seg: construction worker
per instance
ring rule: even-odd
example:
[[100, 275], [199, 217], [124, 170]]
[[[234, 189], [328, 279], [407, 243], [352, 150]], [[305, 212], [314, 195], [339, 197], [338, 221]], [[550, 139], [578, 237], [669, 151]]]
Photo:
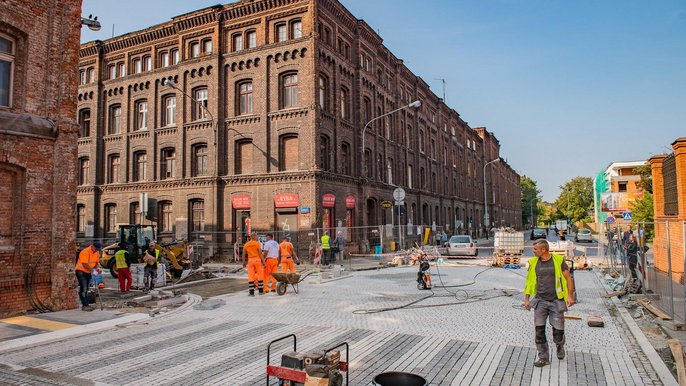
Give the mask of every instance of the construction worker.
[[80, 252], [75, 268], [75, 272], [79, 287], [79, 296], [82, 306], [82, 311], [92, 311], [93, 307], [89, 307], [88, 294], [89, 283], [91, 282], [91, 274], [98, 264], [100, 259], [100, 252], [102, 249], [102, 244], [97, 241]]
[[331, 260], [330, 251], [331, 253], [331, 246], [329, 232], [325, 231], [323, 235], [321, 236], [322, 250], [322, 265], [328, 265]]
[[154, 289], [155, 283], [157, 279], [157, 270], [159, 263], [159, 257], [160, 251], [156, 249], [154, 241], [150, 241], [148, 248], [145, 253], [143, 259], [145, 264], [144, 267], [144, 291], [148, 292]]
[[265, 262], [261, 245], [257, 240], [257, 233], [250, 233], [250, 240], [244, 244], [242, 256], [243, 262], [243, 268], [248, 268], [249, 296], [254, 296], [255, 283], [256, 281], [259, 294], [263, 295], [263, 278]]
[[549, 243], [544, 239], [539, 239], [534, 242], [533, 248], [535, 257], [530, 259], [524, 292], [525, 296], [524, 305], [527, 310], [534, 309], [535, 341], [538, 353], [538, 360], [534, 362], [534, 366], [541, 367], [550, 364], [549, 349], [546, 337], [546, 319], [551, 324], [553, 332], [553, 340], [556, 345], [557, 358], [561, 360], [565, 357], [564, 345], [565, 341], [564, 330], [564, 312], [574, 304], [574, 285], [569, 268], [564, 261], [564, 256], [549, 253]]
[[277, 272], [279, 263], [279, 256], [280, 248], [279, 243], [273, 240], [273, 234], [269, 233], [266, 236], [267, 240], [262, 247], [265, 260], [264, 281], [264, 292], [267, 293], [271, 291], [276, 291], [276, 279], [271, 275], [273, 272]]
[[119, 283], [120, 292], [123, 293], [129, 292], [132, 284], [132, 276], [130, 271], [131, 261], [130, 255], [126, 249], [123, 244], [119, 244], [117, 252], [115, 254], [115, 268], [117, 272]]
[[295, 273], [294, 261], [299, 263], [299, 259], [295, 253], [293, 245], [290, 241], [288, 236], [284, 236], [279, 246], [279, 250], [281, 258], [281, 272], [288, 272]]

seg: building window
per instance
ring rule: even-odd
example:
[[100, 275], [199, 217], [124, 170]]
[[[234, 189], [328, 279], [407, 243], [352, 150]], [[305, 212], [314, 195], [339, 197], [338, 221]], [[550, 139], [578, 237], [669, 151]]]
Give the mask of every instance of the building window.
[[140, 204], [139, 202], [133, 202], [130, 204], [129, 213], [129, 223], [132, 224], [140, 224], [141, 222], [141, 218], [142, 214]]
[[287, 28], [285, 23], [283, 24], [279, 24], [275, 26], [275, 38], [276, 42], [282, 42], [287, 40]]
[[178, 49], [172, 49], [171, 51], [170, 49], [171, 63], [173, 65], [175, 65], [179, 63], [179, 53]]
[[124, 63], [122, 62], [117, 65], [118, 69], [119, 77], [125, 77], [126, 75], [126, 67]]
[[341, 160], [340, 158], [341, 173], [345, 175], [351, 175], [351, 158], [350, 145], [344, 141], [341, 146]]
[[190, 201], [190, 206], [189, 210], [190, 212], [189, 217], [191, 220], [190, 232], [200, 232], [204, 230], [204, 200], [198, 199]]
[[94, 68], [90, 67], [87, 70], [87, 82], [89, 83], [93, 83], [94, 81]]
[[619, 182], [618, 183], [618, 192], [627, 192], [627, 184], [629, 184], [625, 181], [621, 181]]
[[243, 36], [239, 33], [232, 35], [232, 46], [233, 44], [232, 50], [235, 51], [241, 51], [243, 48]]
[[206, 111], [208, 103], [208, 88], [201, 88], [194, 91], [194, 96], [196, 103], [193, 104], [193, 109], [192, 113], [194, 121], [200, 120], [207, 119], [207, 113]]
[[208, 171], [208, 149], [206, 144], [199, 144], [193, 146], [193, 155], [192, 176], [198, 176], [207, 175]]
[[134, 130], [147, 130], [148, 110], [148, 103], [146, 100], [142, 100], [135, 103], [135, 115]]
[[203, 54], [211, 54], [212, 52], [212, 40], [210, 39], [206, 39], [202, 41]]
[[197, 42], [191, 42], [189, 47], [190, 57], [192, 58], [196, 58], [200, 56], [200, 46], [199, 42], [195, 41]]
[[114, 204], [106, 204], [105, 207], [105, 221], [104, 228], [107, 233], [116, 233], [117, 215], [117, 206]]
[[257, 47], [257, 35], [256, 31], [249, 31], [246, 33], [246, 37], [247, 47], [248, 49]]
[[299, 20], [295, 20], [297, 21], [292, 21], [290, 25], [290, 29], [291, 39], [297, 39], [302, 37], [302, 22]]
[[161, 164], [160, 179], [165, 179], [174, 178], [175, 168], [175, 148], [167, 148], [162, 150], [161, 157]]
[[349, 100], [349, 93], [347, 89], [345, 88], [341, 88], [340, 95], [340, 102], [341, 118], [344, 119], [349, 120], [350, 118], [349, 113], [350, 115]]
[[282, 108], [289, 108], [297, 106], [298, 102], [298, 77], [297, 73], [290, 73], [292, 74], [287, 74], [282, 77]]
[[141, 60], [139, 59], [141, 58], [139, 58], [133, 59], [132, 64], [132, 65], [135, 74], [141, 73], [143, 70], [142, 65], [143, 65]]
[[324, 76], [320, 74], [318, 81], [318, 99], [319, 107], [323, 110], [328, 110], [328, 97], [327, 93], [328, 87], [328, 79]]
[[236, 143], [235, 158], [235, 174], [239, 175], [242, 174], [252, 174], [253, 172], [252, 162], [253, 152], [253, 145], [251, 140], [241, 140]]
[[85, 231], [85, 225], [86, 210], [85, 205], [81, 204], [80, 203], [77, 207], [76, 227], [76, 231], [80, 233], [84, 233]]
[[363, 100], [363, 109], [362, 111], [363, 115], [362, 119], [362, 123], [366, 123], [369, 122], [371, 115], [371, 102], [366, 96]]
[[85, 157], [79, 159], [79, 167], [78, 184], [81, 185], [87, 185], [89, 181], [88, 179], [89, 177], [89, 158]]
[[108, 79], [112, 80], [115, 79], [116, 79], [117, 71], [116, 65], [113, 64], [108, 66], [108, 75], [109, 73]]
[[413, 167], [412, 165], [408, 165], [407, 168], [407, 184], [408, 188], [413, 188]]
[[79, 77], [80, 81], [79, 84], [82, 85], [86, 84], [86, 71], [82, 69], [82, 70], [79, 71]]
[[164, 108], [162, 116], [162, 126], [170, 126], [175, 125], [176, 109], [176, 96], [172, 95], [168, 95], [163, 97], [163, 108]]
[[321, 170], [330, 171], [330, 156], [331, 158], [330, 149], [330, 141], [328, 136], [321, 135], [320, 138], [320, 158], [319, 162]]
[[170, 59], [169, 52], [165, 52], [167, 51], [160, 53], [160, 66], [164, 68], [169, 67], [170, 65]]
[[285, 135], [280, 138], [279, 155], [279, 171], [298, 170], [298, 137], [295, 135]]
[[120, 182], [119, 175], [120, 177], [120, 156], [117, 154], [109, 156], [108, 164], [108, 168], [107, 183], [116, 183]]
[[173, 222], [172, 218], [173, 214], [173, 207], [171, 201], [162, 201], [159, 205], [159, 214], [158, 218], [159, 220], [158, 227], [160, 232], [173, 232]]
[[145, 181], [147, 173], [147, 155], [145, 151], [139, 151], [134, 153], [133, 177], [133, 181]]
[[153, 67], [152, 64], [152, 60], [151, 56], [146, 56], [143, 58], [144, 66], [144, 71], [152, 71]]
[[422, 153], [424, 153], [425, 149], [424, 148], [424, 133], [421, 129], [419, 132], [419, 151]]
[[238, 114], [249, 114], [253, 112], [253, 86], [252, 81], [244, 81], [239, 84], [238, 90], [239, 92], [239, 99]]
[[324, 41], [327, 45], [331, 45], [331, 30], [327, 27], [325, 27], [324, 30]]
[[79, 111], [79, 137], [90, 137], [90, 130], [91, 114], [90, 109], [86, 108]]
[[110, 135], [117, 134], [121, 134], [121, 124], [122, 126], [121, 117], [121, 105], [112, 105], [109, 109], [109, 117], [108, 134]]

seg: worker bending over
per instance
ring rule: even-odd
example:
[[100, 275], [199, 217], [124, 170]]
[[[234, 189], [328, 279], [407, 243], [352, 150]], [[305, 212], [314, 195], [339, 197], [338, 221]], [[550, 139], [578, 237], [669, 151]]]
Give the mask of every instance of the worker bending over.
[[290, 241], [288, 236], [283, 236], [281, 244], [280, 242], [279, 248], [281, 259], [281, 272], [288, 272], [295, 273], [294, 261], [299, 263], [299, 260], [297, 256], [294, 251], [294, 247]]

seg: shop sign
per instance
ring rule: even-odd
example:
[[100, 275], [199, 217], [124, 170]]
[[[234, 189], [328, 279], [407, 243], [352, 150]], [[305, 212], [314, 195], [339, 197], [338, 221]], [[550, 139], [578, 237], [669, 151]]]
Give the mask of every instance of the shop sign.
[[250, 209], [251, 207], [251, 197], [248, 195], [234, 195], [231, 199], [233, 209]]
[[355, 207], [356, 201], [354, 196], [347, 196], [345, 200], [346, 200], [346, 208], [349, 209], [354, 209]]
[[333, 194], [327, 193], [322, 196], [322, 206], [325, 207], [332, 208], [330, 207], [335, 207], [335, 195]]
[[277, 194], [279, 195], [274, 196], [274, 202], [275, 208], [289, 208], [298, 207], [299, 203], [299, 197], [297, 194], [289, 193]]

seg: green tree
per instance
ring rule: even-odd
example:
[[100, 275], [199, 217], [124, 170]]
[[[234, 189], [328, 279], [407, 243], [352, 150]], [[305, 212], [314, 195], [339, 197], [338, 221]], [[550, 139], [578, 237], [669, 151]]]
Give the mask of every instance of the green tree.
[[653, 193], [652, 182], [652, 169], [650, 164], [645, 164], [647, 165], [640, 166], [633, 169], [634, 173], [640, 176], [640, 180], [641, 181], [637, 182], [637, 186], [646, 192]]
[[538, 206], [539, 211], [538, 220], [539, 225], [548, 225], [553, 224], [558, 217], [556, 212], [557, 212], [556, 208], [550, 203], [543, 201], [541, 201]]
[[[541, 212], [537, 211], [538, 204], [541, 200], [540, 195], [541, 191], [537, 187], [537, 182], [525, 175], [520, 178], [521, 192], [522, 223], [523, 224], [531, 224], [533, 216]], [[532, 208], [535, 213], [532, 214]], [[532, 199], [533, 201], [533, 208], [532, 205]]]
[[650, 240], [653, 238], [654, 228], [653, 224], [654, 218], [653, 197], [650, 192], [645, 191], [642, 198], [634, 200], [630, 205], [630, 209], [632, 213], [632, 222], [636, 223], [645, 222], [646, 238]]
[[589, 213], [591, 213], [593, 206], [593, 180], [589, 177], [576, 177], [561, 186], [562, 191], [553, 205], [557, 208], [559, 218], [564, 219], [568, 219], [573, 223], [583, 220], [589, 220]]

